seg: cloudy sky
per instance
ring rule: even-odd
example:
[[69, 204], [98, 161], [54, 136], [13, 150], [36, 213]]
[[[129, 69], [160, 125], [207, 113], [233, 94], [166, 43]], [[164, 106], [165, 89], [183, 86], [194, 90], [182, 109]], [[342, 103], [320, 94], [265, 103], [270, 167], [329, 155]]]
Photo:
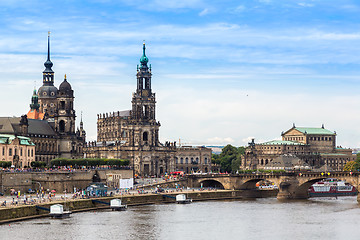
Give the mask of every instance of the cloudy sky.
[[360, 148], [360, 2], [353, 0], [250, 0], [246, 1], [186, 0], [176, 1], [154, 0], [71, 0], [51, 1], [29, 0], [0, 0], [0, 66], [1, 100], [0, 116], [20, 116], [28, 111], [33, 88], [41, 86], [47, 47], [47, 32], [51, 30], [51, 59], [54, 64], [55, 85], [59, 86], [65, 73], [75, 92], [75, 106], [79, 120], [81, 110], [89, 141], [96, 139], [96, 114], [130, 109], [132, 92], [136, 89], [136, 66], [142, 53], [142, 41], [146, 40], [147, 52], [153, 71], [152, 87], [157, 96], [157, 118], [162, 124], [160, 135], [162, 141], [179, 141], [190, 144], [220, 145], [231, 144], [238, 146], [246, 145], [252, 137], [258, 142], [280, 138], [281, 132], [289, 129], [293, 125], [305, 127], [320, 127], [323, 123], [327, 129], [338, 132], [338, 145]]

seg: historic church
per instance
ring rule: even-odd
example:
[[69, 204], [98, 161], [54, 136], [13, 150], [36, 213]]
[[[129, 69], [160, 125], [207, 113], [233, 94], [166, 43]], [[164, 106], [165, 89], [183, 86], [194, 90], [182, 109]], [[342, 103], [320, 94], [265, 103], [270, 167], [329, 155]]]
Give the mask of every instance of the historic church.
[[[84, 150], [86, 157], [95, 158], [114, 158], [129, 159], [136, 174], [146, 176], [160, 175], [178, 170], [187, 172], [196, 171], [210, 171], [211, 167], [211, 149], [203, 147], [176, 147], [176, 142], [167, 142], [164, 144], [159, 141], [159, 129], [161, 125], [156, 119], [156, 103], [155, 94], [152, 90], [151, 84], [152, 78], [151, 65], [148, 66], [148, 58], [145, 53], [145, 42], [143, 45], [143, 54], [137, 67], [137, 87], [132, 96], [132, 106], [131, 110], [120, 111], [97, 115], [97, 142], [90, 142]], [[186, 159], [185, 163], [182, 161]]]
[[34, 90], [31, 100], [30, 108], [29, 112], [21, 117], [0, 117], [0, 133], [19, 135], [30, 137], [35, 144], [35, 160], [47, 162], [55, 158], [79, 158], [83, 157], [83, 147], [86, 135], [81, 119], [80, 128], [75, 129], [75, 121], [76, 117], [74, 107], [74, 92], [71, 86], [65, 77], [63, 81], [58, 88], [54, 86], [54, 72], [52, 69], [53, 64], [50, 59], [50, 36], [48, 36], [48, 44], [47, 59], [44, 64], [45, 68], [43, 72], [43, 84], [38, 91]]

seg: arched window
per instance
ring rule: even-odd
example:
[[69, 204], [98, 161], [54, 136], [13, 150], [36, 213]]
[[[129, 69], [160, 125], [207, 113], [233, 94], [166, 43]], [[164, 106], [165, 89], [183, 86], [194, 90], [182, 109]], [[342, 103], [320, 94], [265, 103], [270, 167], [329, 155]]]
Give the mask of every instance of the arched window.
[[178, 158], [176, 157], [175, 156], [176, 164], [178, 164]]
[[188, 157], [186, 157], [185, 160], [185, 164], [188, 164]]
[[183, 158], [181, 156], [180, 163], [183, 164]]
[[59, 131], [61, 132], [65, 132], [65, 121], [63, 120], [62, 119], [59, 123]]
[[148, 132], [144, 132], [143, 135], [143, 141], [148, 141]]

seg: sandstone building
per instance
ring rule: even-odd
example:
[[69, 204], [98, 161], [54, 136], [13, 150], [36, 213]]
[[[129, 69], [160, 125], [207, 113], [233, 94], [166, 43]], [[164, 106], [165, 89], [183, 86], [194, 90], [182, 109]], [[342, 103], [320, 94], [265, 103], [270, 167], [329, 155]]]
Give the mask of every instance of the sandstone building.
[[75, 129], [75, 121], [76, 117], [74, 107], [74, 92], [71, 86], [65, 77], [63, 81], [58, 88], [54, 86], [54, 72], [52, 69], [53, 64], [50, 59], [50, 37], [48, 37], [48, 48], [47, 59], [44, 64], [45, 68], [43, 72], [43, 84], [38, 91], [34, 90], [31, 100], [30, 109], [27, 115], [20, 117], [0, 117], [0, 133], [8, 134], [12, 134], [30, 137], [35, 144], [35, 161], [41, 161], [48, 162], [52, 159], [59, 157], [70, 158], [76, 158], [83, 157], [83, 146], [85, 142], [86, 133], [81, 120], [80, 128]]
[[[159, 141], [159, 134], [160, 122], [156, 120], [156, 103], [155, 94], [152, 90], [152, 76], [151, 65], [148, 67], [148, 59], [145, 53], [145, 43], [143, 46], [143, 54], [140, 60], [140, 66], [137, 67], [137, 87], [132, 96], [132, 106], [131, 110], [120, 111], [97, 115], [97, 142], [90, 142], [85, 150], [85, 156], [92, 158], [115, 158], [130, 159], [131, 164], [134, 169], [135, 174], [145, 176], [154, 175], [159, 176], [165, 173], [169, 173], [179, 169], [185, 169], [184, 162], [177, 168], [175, 159], [186, 155], [188, 159], [193, 159], [193, 162], [187, 164], [197, 165], [196, 169], [200, 170], [210, 169], [211, 149], [182, 149], [176, 147], [176, 142], [167, 142], [164, 144]], [[203, 153], [207, 151], [207, 155]], [[187, 167], [190, 173], [189, 167]]]
[[0, 161], [11, 161], [12, 165], [16, 168], [30, 167], [31, 162], [35, 161], [35, 145], [30, 138], [21, 136], [9, 135], [4, 134], [0, 134]]
[[293, 156], [302, 160], [314, 169], [324, 167], [329, 170], [342, 170], [346, 163], [349, 161], [355, 160], [355, 155], [353, 155], [351, 149], [345, 149], [340, 147], [336, 147], [336, 133], [328, 130], [323, 127], [319, 128], [313, 128], [295, 127], [295, 125], [287, 131], [282, 133], [282, 140], [275, 140], [257, 144], [253, 140], [249, 145], [242, 159], [242, 169], [263, 169], [275, 159], [282, 155]]

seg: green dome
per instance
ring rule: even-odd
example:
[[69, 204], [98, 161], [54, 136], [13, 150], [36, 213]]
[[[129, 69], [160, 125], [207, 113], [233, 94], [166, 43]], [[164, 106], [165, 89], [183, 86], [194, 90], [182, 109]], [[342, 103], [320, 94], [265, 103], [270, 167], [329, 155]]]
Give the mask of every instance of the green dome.
[[143, 54], [141, 58], [140, 57], [140, 62], [142, 66], [147, 66], [148, 61], [149, 61], [145, 54], [145, 48], [146, 50], [145, 43], [143, 43]]

